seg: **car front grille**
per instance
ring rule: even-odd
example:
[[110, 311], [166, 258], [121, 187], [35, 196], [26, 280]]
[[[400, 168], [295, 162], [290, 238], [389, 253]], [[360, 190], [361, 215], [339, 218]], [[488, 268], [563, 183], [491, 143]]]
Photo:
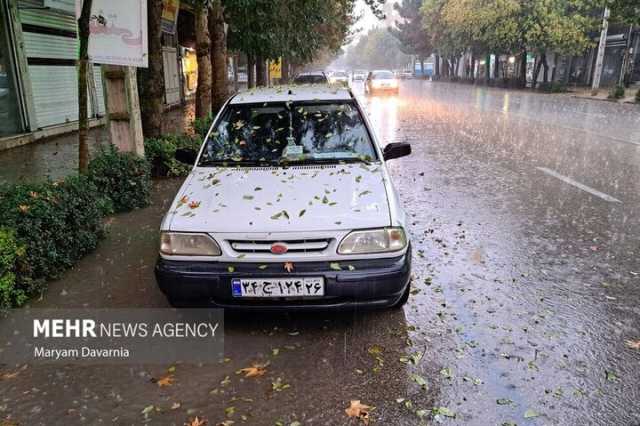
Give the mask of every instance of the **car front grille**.
[[231, 247], [235, 252], [242, 253], [249, 253], [264, 254], [271, 253], [271, 248], [274, 243], [282, 243], [287, 246], [288, 250], [287, 253], [320, 253], [329, 247], [331, 240], [329, 239], [305, 239], [303, 240], [232, 240], [228, 241]]

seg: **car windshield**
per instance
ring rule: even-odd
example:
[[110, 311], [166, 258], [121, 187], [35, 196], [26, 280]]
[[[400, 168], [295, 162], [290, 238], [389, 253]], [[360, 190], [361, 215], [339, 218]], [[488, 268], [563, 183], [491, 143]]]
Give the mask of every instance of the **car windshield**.
[[332, 76], [337, 77], [348, 77], [348, 75], [346, 73], [342, 72], [337, 72]]
[[373, 79], [392, 79], [394, 78], [394, 74], [392, 72], [388, 71], [377, 71], [379, 72], [374, 72], [372, 76]]
[[318, 84], [327, 83], [327, 80], [325, 76], [321, 74], [308, 74], [304, 75], [300, 75], [294, 79], [294, 83], [297, 84]]
[[238, 165], [281, 164], [291, 162], [322, 163], [357, 162], [374, 160], [377, 156], [359, 110], [352, 101], [331, 103], [293, 103], [233, 104], [227, 107], [210, 134], [199, 162], [200, 166], [225, 164]]

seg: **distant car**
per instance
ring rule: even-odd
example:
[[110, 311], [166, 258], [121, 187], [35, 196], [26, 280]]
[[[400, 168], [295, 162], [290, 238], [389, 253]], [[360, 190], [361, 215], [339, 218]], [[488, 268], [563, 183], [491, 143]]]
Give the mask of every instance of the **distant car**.
[[227, 101], [209, 131], [200, 152], [180, 159], [195, 165], [176, 196], [161, 225], [159, 258], [155, 270], [157, 283], [173, 306], [211, 305], [222, 308], [288, 310], [402, 307], [410, 296], [411, 248], [406, 227], [409, 218], [401, 207], [386, 166], [389, 160], [411, 154], [411, 145], [401, 142], [388, 144], [382, 149], [356, 97], [348, 89], [325, 85], [293, 86], [288, 91], [277, 87], [246, 92]]
[[414, 76], [412, 71], [408, 70], [405, 70], [400, 73], [400, 78], [403, 79], [412, 79]]
[[320, 71], [316, 72], [309, 72], [300, 74], [294, 78], [294, 84], [327, 84], [328, 80], [324, 72]]
[[370, 72], [365, 83], [365, 93], [372, 94], [376, 92], [388, 92], [399, 93], [399, 84], [398, 80], [390, 70], [376, 70], [371, 72]]
[[332, 73], [329, 78], [329, 82], [332, 84], [339, 84], [344, 86], [348, 86], [349, 82], [349, 77], [348, 73], [341, 71], [337, 71], [333, 73]]
[[367, 75], [365, 71], [355, 71], [353, 74], [353, 81], [363, 81], [365, 80]]

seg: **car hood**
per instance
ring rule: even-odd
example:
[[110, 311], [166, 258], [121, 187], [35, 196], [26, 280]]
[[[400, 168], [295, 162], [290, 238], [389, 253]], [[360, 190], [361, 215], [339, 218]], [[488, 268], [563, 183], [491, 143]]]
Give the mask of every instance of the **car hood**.
[[387, 226], [391, 223], [384, 173], [379, 163], [320, 166], [302, 166], [285, 168], [269, 167], [223, 168], [195, 168], [183, 185], [166, 218], [164, 227], [174, 231], [193, 232], [296, 232], [358, 229]]

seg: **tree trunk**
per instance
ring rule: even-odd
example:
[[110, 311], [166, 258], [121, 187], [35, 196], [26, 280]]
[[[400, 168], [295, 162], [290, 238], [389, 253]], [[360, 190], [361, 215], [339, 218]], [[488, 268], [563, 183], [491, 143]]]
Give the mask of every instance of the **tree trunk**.
[[227, 52], [224, 15], [223, 5], [221, 0], [214, 0], [211, 5], [209, 17], [209, 29], [211, 40], [211, 62], [213, 78], [211, 94], [212, 106], [212, 110], [215, 114], [220, 109], [228, 97], [227, 64]]
[[490, 54], [486, 54], [485, 61], [485, 68], [484, 66], [485, 72], [485, 80], [487, 85], [491, 84], [490, 83], [491, 77], [491, 56]]
[[500, 69], [499, 62], [499, 55], [497, 54], [495, 54], [494, 71], [494, 78], [496, 81], [499, 80], [499, 74]]
[[540, 69], [542, 65], [542, 62], [540, 58], [537, 58], [535, 63], [534, 66], [533, 78], [532, 85], [532, 89], [536, 90], [537, 86]]
[[476, 77], [476, 61], [475, 54], [472, 50], [471, 55], [471, 65], [470, 72], [471, 80], [474, 84], [475, 83]]
[[262, 56], [256, 56], [256, 86], [263, 87], [267, 85], [267, 82], [265, 60]]
[[206, 118], [211, 115], [211, 83], [212, 77], [211, 73], [210, 42], [210, 37], [208, 27], [208, 8], [204, 5], [196, 5], [195, 10], [196, 50], [198, 69], [198, 82], [197, 86], [195, 112], [197, 118]]
[[547, 60], [546, 53], [543, 53], [542, 56], [541, 60], [543, 68], [543, 83], [546, 85], [548, 82], [548, 64]]
[[234, 92], [238, 92], [239, 88], [238, 74], [239, 66], [239, 56], [241, 56], [237, 53], [236, 52], [233, 56], [233, 74]]
[[282, 57], [281, 60], [281, 83], [284, 84], [288, 84], [289, 82], [289, 63], [286, 57]]
[[249, 89], [254, 88], [255, 86], [255, 58], [253, 55], [247, 54], [247, 84]]
[[563, 77], [563, 83], [565, 86], [569, 84], [571, 73], [573, 67], [574, 61], [574, 56], [569, 56], [569, 61], [565, 70]]
[[434, 79], [439, 79], [440, 75], [440, 59], [439, 55], [435, 54], [434, 57], [435, 64], [434, 65]]
[[524, 50], [521, 55], [520, 70], [520, 84], [521, 88], [526, 88], [527, 84], [527, 54], [526, 50]]
[[78, 94], [79, 116], [78, 131], [79, 173], [86, 174], [88, 170], [89, 157], [88, 146], [88, 89], [87, 85], [88, 67], [88, 48], [90, 32], [90, 23], [92, 0], [85, 0], [82, 7], [81, 15], [78, 22], [80, 45], [78, 64]]
[[149, 2], [148, 17], [148, 32], [149, 68], [137, 68], [137, 74], [138, 80], [143, 131], [145, 137], [150, 138], [158, 138], [162, 133], [163, 110], [165, 89], [163, 56], [162, 52], [161, 32], [162, 2]]

